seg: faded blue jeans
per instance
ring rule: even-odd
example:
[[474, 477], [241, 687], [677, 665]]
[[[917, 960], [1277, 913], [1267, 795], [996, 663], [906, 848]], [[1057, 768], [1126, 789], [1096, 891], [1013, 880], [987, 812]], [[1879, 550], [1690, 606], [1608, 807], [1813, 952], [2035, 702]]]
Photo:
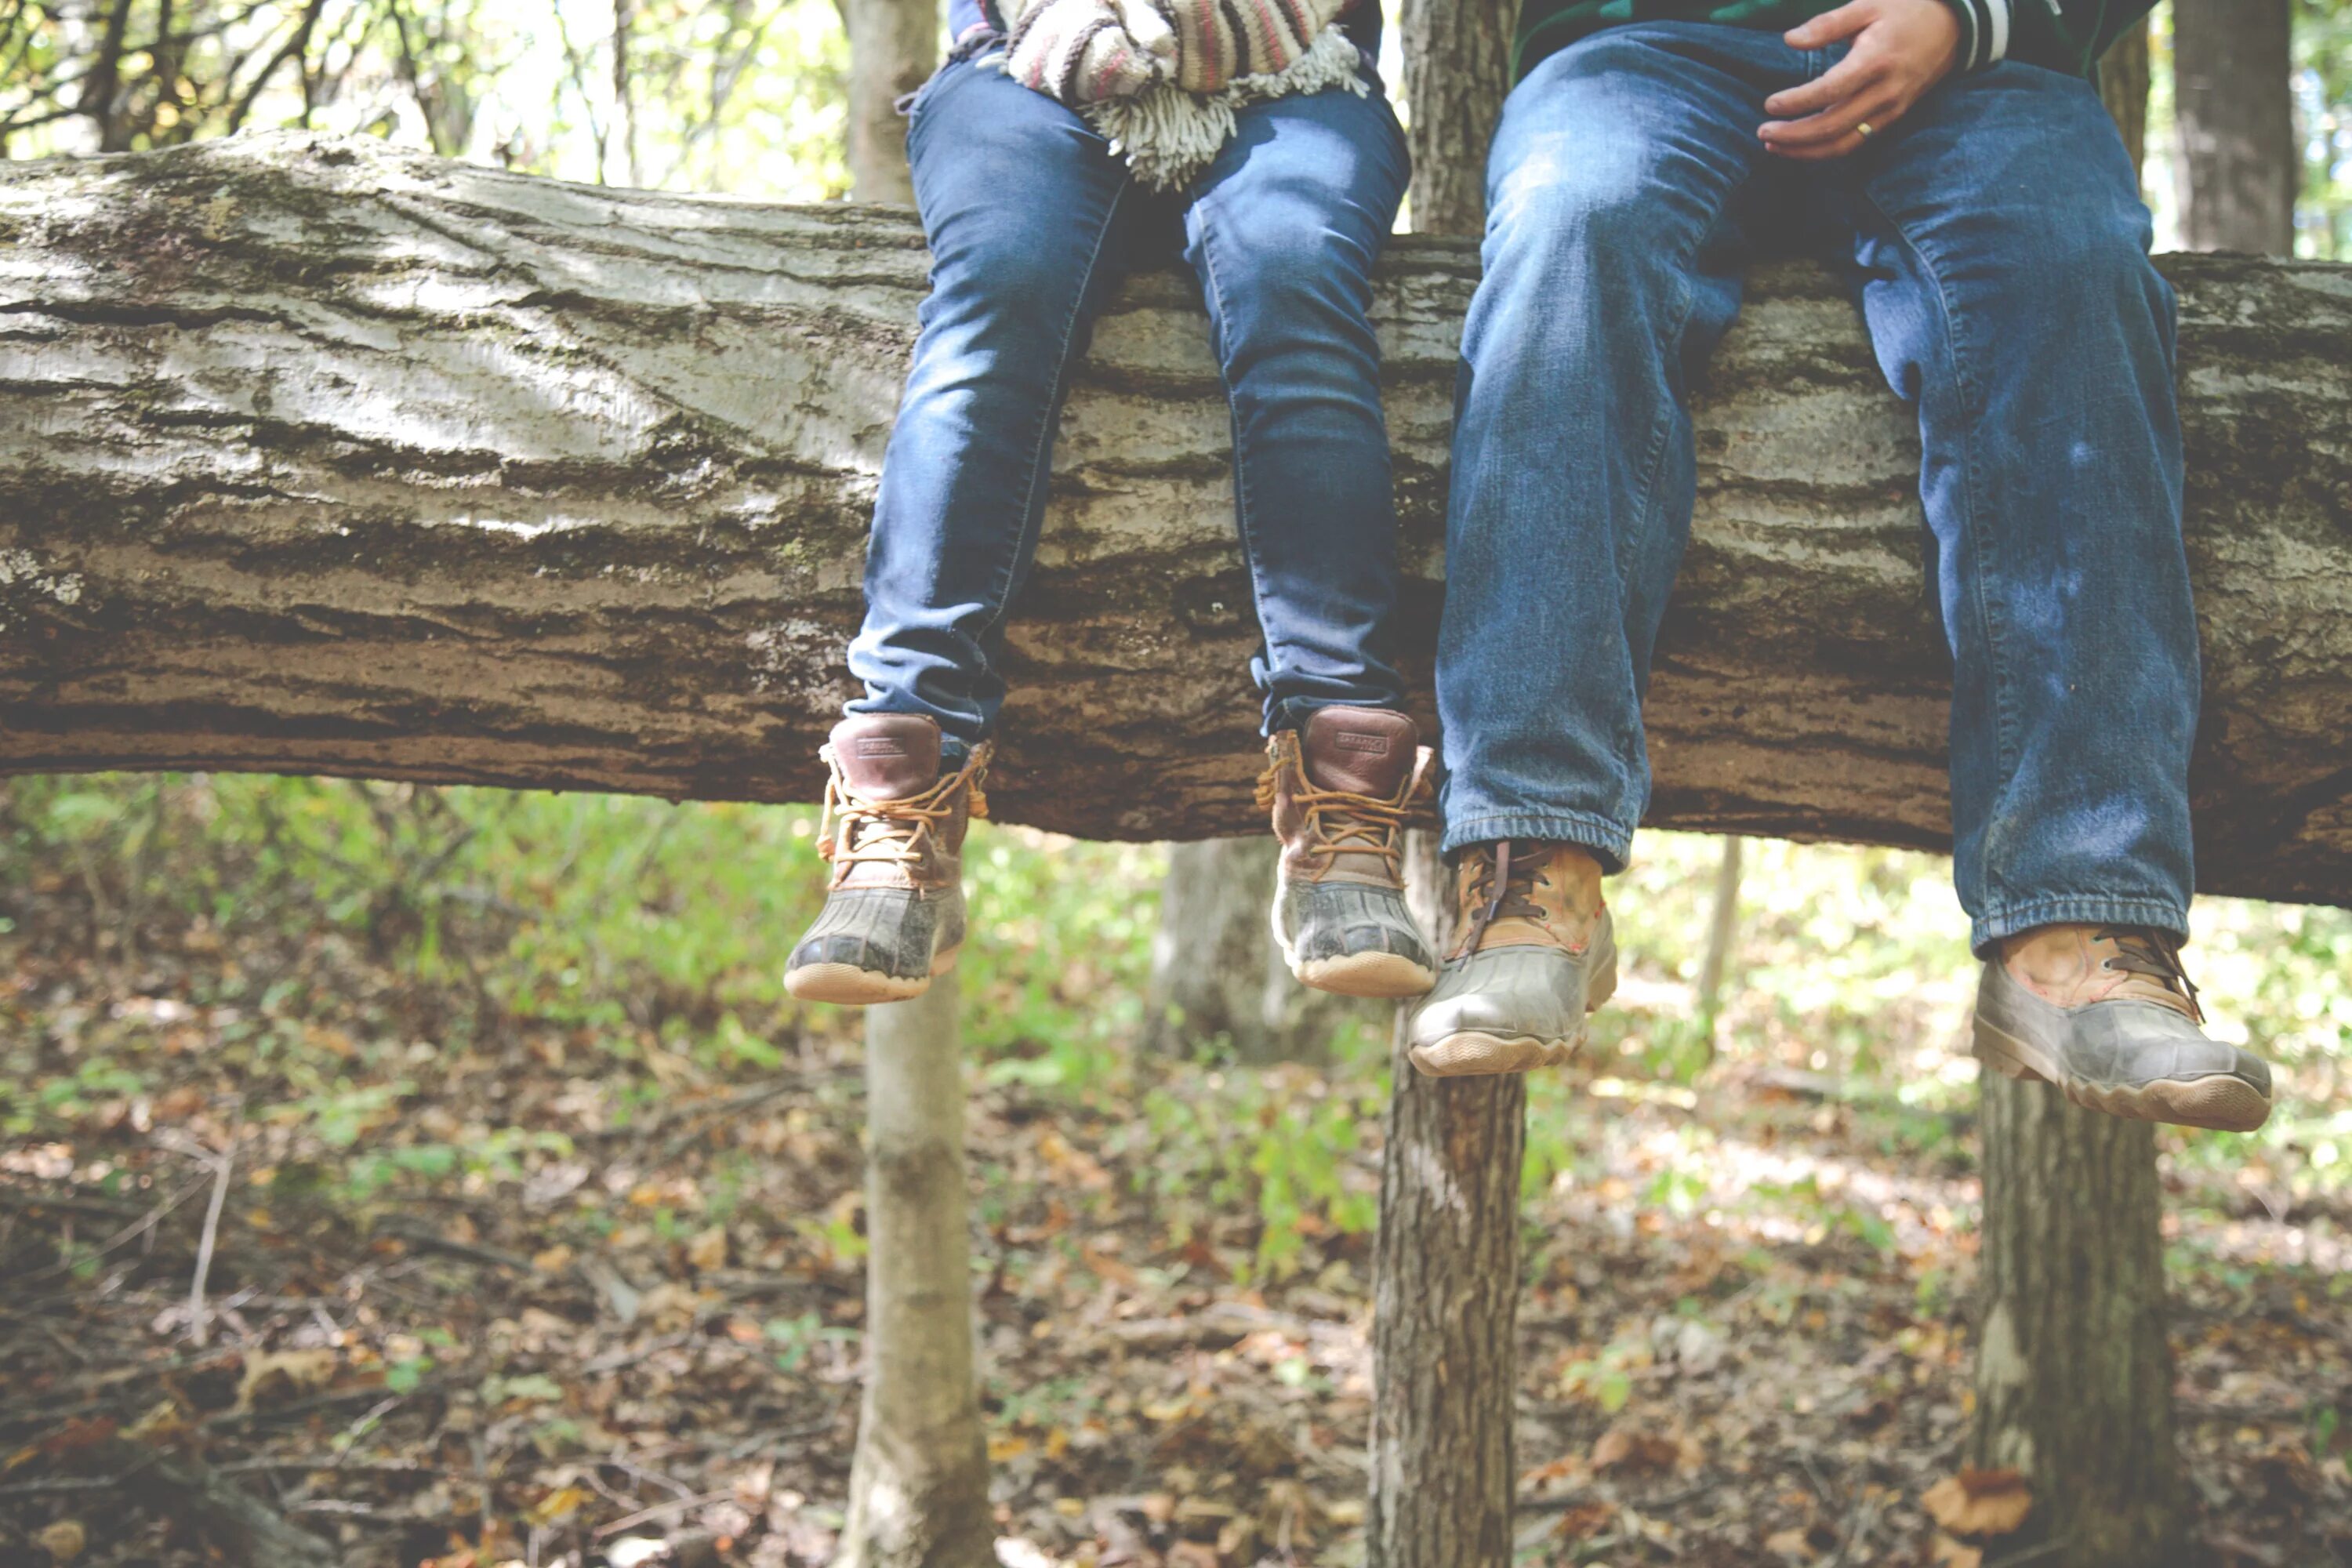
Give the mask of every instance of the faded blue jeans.
[[1661, 616], [1688, 534], [1696, 477], [1686, 385], [1737, 316], [1743, 267], [1761, 237], [1797, 238], [1848, 271], [1885, 378], [1918, 415], [1930, 575], [1955, 666], [1949, 757], [1956, 884], [1980, 954], [2000, 938], [2050, 922], [2113, 922], [2184, 933], [2193, 882], [2186, 774], [2198, 714], [2200, 665], [2181, 533], [2182, 452], [2174, 397], [2174, 297], [2147, 259], [2150, 222], [2116, 130], [2088, 82], [2015, 62], [1945, 81], [1852, 157], [1786, 163], [1759, 143], [1766, 96], [1823, 73], [1843, 51], [1790, 49], [1772, 32], [1672, 21], [1608, 28], [1545, 58], [1512, 93], [1491, 150], [1483, 279], [1465, 330], [1436, 692], [1444, 734], [1444, 847], [1515, 837], [1571, 841], [1622, 868], [1651, 789], [1639, 710]]
[[1398, 585], [1393, 505], [1369, 279], [1403, 196], [1409, 163], [1400, 127], [1384, 96], [1334, 90], [1251, 105], [1216, 162], [1185, 192], [1161, 195], [1140, 184], [1080, 115], [1005, 77], [984, 58], [951, 60], [917, 96], [908, 132], [909, 163], [934, 266], [910, 372], [886, 456], [866, 567], [866, 617], [848, 659], [866, 693], [849, 710], [927, 714], [940, 723], [950, 759], [991, 731], [1006, 688], [998, 662], [1003, 621], [1030, 567], [1045, 499], [1051, 447], [1070, 370], [1118, 275], [1180, 255], [1200, 282], [1232, 411], [1238, 521], [1264, 639], [1254, 667], [1270, 731], [1329, 702], [1398, 707], [1402, 694], [1392, 647]]

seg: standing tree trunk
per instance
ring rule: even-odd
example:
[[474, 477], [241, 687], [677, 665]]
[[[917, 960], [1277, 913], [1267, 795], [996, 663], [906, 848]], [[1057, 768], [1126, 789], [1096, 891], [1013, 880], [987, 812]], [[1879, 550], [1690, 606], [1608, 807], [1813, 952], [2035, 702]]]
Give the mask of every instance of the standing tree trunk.
[[2177, 120], [2181, 151], [2176, 164], [2182, 243], [2188, 248], [2284, 255], [2292, 253], [2294, 200], [2301, 170], [2290, 99], [2292, 0], [2175, 0], [2173, 47]]
[[1410, 195], [1411, 224], [1415, 233], [1478, 234], [1484, 226], [1486, 161], [1490, 140], [1509, 87], [1510, 47], [1517, 13], [1517, 0], [1403, 0], [1402, 16], [1404, 87], [1410, 109], [1408, 141], [1412, 164]]
[[[1507, 1568], [1512, 1560], [1519, 1188], [1525, 1133], [1525, 1081], [1521, 1076], [1442, 1079], [1421, 1076], [1405, 1054], [1407, 1008], [1401, 1007], [1391, 1064], [1394, 1088], [1387, 1118], [1374, 1279], [1374, 1395], [1367, 1568]], [[1450, 941], [1444, 868], [1430, 835], [1415, 832], [1407, 842], [1408, 890], [1417, 916], [1443, 949]]]
[[868, 1009], [866, 1034], [868, 1271], [865, 1351], [867, 1369], [845, 1525], [836, 1568], [989, 1568], [994, 1562], [984, 1436], [978, 1405], [957, 1026], [957, 981], [951, 971], [918, 999]]
[[1715, 1037], [1723, 985], [1737, 936], [1742, 875], [1743, 837], [1734, 835], [1724, 837], [1714, 890], [1707, 942], [1695, 985], [1695, 1014], [1706, 1036], [1706, 1060], [1712, 1062], [1716, 1053]]
[[2174, 1442], [2171, 1359], [2165, 1335], [2160, 1204], [2152, 1127], [2078, 1109], [2046, 1084], [2014, 1082], [1988, 1072], [1982, 1083], [1984, 1224], [1973, 1463], [2022, 1472], [2035, 1500], [2024, 1535], [2001, 1543], [2011, 1554], [2062, 1540], [2069, 1543], [2050, 1560], [2070, 1568], [2165, 1568], [2186, 1554]]
[[[1406, 1057], [1408, 1005], [1399, 1009], [1391, 1053], [1392, 1096], [1386, 1123], [1374, 1288], [1374, 1400], [1367, 1568], [1507, 1568], [1512, 1560], [1519, 1180], [1525, 1137], [1525, 1081], [1519, 1077], [1441, 1080], [1422, 1077]], [[1412, 216], [1415, 232], [1477, 234], [1483, 226], [1485, 158], [1507, 89], [1516, 0], [1403, 0], [1402, 29], [1412, 158]], [[1447, 875], [1432, 837], [1414, 832], [1408, 840], [1407, 882], [1416, 913], [1442, 952], [1450, 943]]]
[[919, 88], [933, 69], [938, 58], [941, 23], [937, 0], [836, 0], [850, 47], [847, 102], [847, 163], [854, 199], [863, 202], [913, 203], [913, 188], [906, 161], [906, 123], [897, 106], [900, 99]]
[[1331, 1037], [1352, 1016], [1375, 1017], [1374, 1005], [1307, 988], [1295, 981], [1272, 938], [1268, 918], [1281, 847], [1268, 835], [1171, 844], [1159, 928], [1154, 940], [1147, 1014], [1153, 1048], [1164, 1051], [1222, 1036], [1229, 1042], [1234, 1058], [1245, 1064], [1328, 1061]]
[[2151, 80], [2151, 56], [2148, 21], [2145, 17], [2118, 39], [2099, 64], [2098, 85], [2101, 96], [2117, 123], [2134, 168], [2144, 166], [2148, 101]]
[[[869, 1008], [866, 1016], [868, 1140], [866, 1377], [839, 1568], [989, 1568], [994, 1562], [984, 1434], [978, 1407], [962, 1146], [962, 1091], [957, 1026], [958, 977], [950, 971], [916, 1000]], [[837, 0], [850, 45], [847, 153], [854, 197], [862, 202], [912, 203], [898, 99], [920, 86], [937, 58], [940, 26], [937, 0]]]
[[[2180, 1561], [2186, 1549], [2178, 1495], [2158, 1186], [2152, 1127], [2078, 1109], [2046, 1083], [2013, 1082], [1988, 1070], [1981, 1076], [1984, 1216], [1973, 1463], [2021, 1472], [2035, 1500], [2023, 1537], [2002, 1543], [2010, 1556], [2048, 1546], [2063, 1568], [2161, 1568]], [[2104, 78], [2109, 106], [2125, 128], [2144, 120], [2147, 75]]]

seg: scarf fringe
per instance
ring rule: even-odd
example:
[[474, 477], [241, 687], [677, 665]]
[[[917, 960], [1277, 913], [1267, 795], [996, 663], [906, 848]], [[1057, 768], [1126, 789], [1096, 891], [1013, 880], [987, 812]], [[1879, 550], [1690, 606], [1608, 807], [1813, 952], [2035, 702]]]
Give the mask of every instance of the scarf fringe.
[[[1361, 54], [1350, 37], [1331, 25], [1319, 33], [1305, 52], [1285, 70], [1239, 78], [1214, 94], [1192, 93], [1167, 82], [1083, 106], [1082, 112], [1144, 184], [1159, 190], [1179, 190], [1203, 173], [1235, 130], [1236, 110], [1252, 103], [1343, 88], [1363, 97], [1370, 92], [1360, 73]], [[1010, 70], [1010, 54], [999, 60], [997, 68]]]

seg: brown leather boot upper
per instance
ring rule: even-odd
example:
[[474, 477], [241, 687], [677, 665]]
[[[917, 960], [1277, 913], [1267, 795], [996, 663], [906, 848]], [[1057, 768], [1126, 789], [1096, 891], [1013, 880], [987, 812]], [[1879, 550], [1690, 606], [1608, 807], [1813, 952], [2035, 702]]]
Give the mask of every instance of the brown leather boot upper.
[[1537, 840], [1507, 840], [1475, 847], [1462, 854], [1455, 870], [1456, 940], [1452, 957], [1504, 947], [1546, 945], [1580, 955], [1591, 945], [1605, 914], [1601, 868], [1591, 855], [1570, 844]]
[[1269, 765], [1259, 779], [1259, 805], [1271, 810], [1274, 831], [1282, 842], [1284, 877], [1297, 882], [1349, 882], [1391, 888], [1401, 886], [1402, 830], [1429, 763], [1412, 718], [1396, 710], [1330, 705], [1315, 710], [1298, 730], [1278, 731], [1268, 742]]
[[832, 863], [832, 888], [883, 888], [930, 891], [955, 886], [961, 879], [960, 858], [971, 817], [987, 815], [982, 784], [991, 747], [984, 742], [973, 750], [964, 768], [941, 777], [942, 736], [936, 722], [924, 715], [856, 714], [837, 723], [822, 753], [831, 771], [817, 849]]
[[2000, 961], [2012, 977], [2035, 995], [2056, 1006], [2071, 1008], [2105, 1001], [2137, 1000], [2167, 1007], [2200, 1023], [2204, 1022], [2194, 987], [2179, 962], [2179, 943], [2167, 934], [2133, 928], [2070, 923], [2041, 926], [2001, 942]]

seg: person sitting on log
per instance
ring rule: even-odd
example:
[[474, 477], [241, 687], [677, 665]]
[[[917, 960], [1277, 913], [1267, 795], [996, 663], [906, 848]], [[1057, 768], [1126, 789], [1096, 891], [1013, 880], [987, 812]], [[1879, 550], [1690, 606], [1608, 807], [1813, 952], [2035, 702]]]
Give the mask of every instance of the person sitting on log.
[[1623, 867], [1651, 789], [1640, 710], [1654, 640], [1692, 518], [1697, 473], [1686, 388], [1737, 315], [1745, 261], [1762, 246], [1818, 251], [1848, 276], [1886, 380], [1917, 411], [1929, 574], [1954, 664], [1949, 773], [1956, 882], [1981, 964], [1974, 1052], [2007, 1075], [2052, 1080], [2077, 1103], [2122, 1116], [2235, 1131], [2259, 1126], [2270, 1111], [2270, 1072], [2252, 1056], [2210, 1038], [2179, 955], [2193, 885], [2187, 772], [2198, 719], [2200, 658], [2181, 531], [2182, 450], [2174, 395], [2175, 299], [2147, 257], [2151, 226], [2132, 162], [2090, 79], [2101, 52], [2149, 8], [2147, 0], [2081, 7], [2023, 0], [1528, 0], [1517, 23], [1513, 89], [1491, 146], [1483, 278], [1464, 330], [1436, 690], [1444, 736], [1443, 847], [1454, 857], [1461, 940], [1409, 1026], [1412, 1060], [1436, 1076], [1513, 1072], [1563, 1058], [1613, 987], [1616, 954], [1601, 879]]
[[1232, 408], [1237, 516], [1264, 639], [1254, 667], [1271, 758], [1259, 792], [1285, 847], [1274, 923], [1295, 974], [1312, 987], [1365, 996], [1416, 996], [1433, 982], [1437, 962], [1401, 896], [1401, 830], [1428, 761], [1402, 702], [1392, 647], [1399, 588], [1391, 468], [1380, 398], [1370, 273], [1394, 223], [1409, 175], [1402, 133], [1372, 67], [1381, 22], [1378, 0], [953, 0], [951, 58], [911, 100], [908, 156], [934, 265], [908, 379], [887, 450], [866, 565], [866, 616], [847, 661], [864, 688], [824, 750], [832, 775], [820, 845], [833, 869], [825, 908], [789, 957], [786, 986], [802, 999], [864, 1005], [914, 997], [954, 963], [966, 931], [959, 858], [969, 818], [984, 811], [982, 787], [1005, 683], [998, 664], [1003, 623], [1030, 566], [1045, 499], [1050, 449], [1072, 363], [1118, 274], [1177, 251], [1199, 280]]

